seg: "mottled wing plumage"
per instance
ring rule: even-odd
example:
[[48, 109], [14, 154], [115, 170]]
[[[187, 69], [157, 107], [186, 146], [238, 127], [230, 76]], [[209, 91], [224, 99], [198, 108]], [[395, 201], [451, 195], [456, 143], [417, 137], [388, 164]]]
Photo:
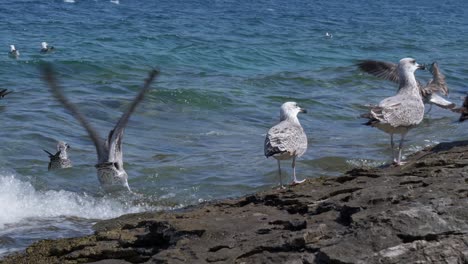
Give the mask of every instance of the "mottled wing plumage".
[[305, 152], [307, 148], [307, 137], [303, 129], [300, 125], [292, 123], [286, 121], [282, 121], [277, 125], [273, 127], [269, 130], [265, 140], [265, 147], [264, 149], [266, 157], [275, 156], [281, 157], [279, 156], [285, 155], [290, 157], [295, 156], [302, 156]]
[[380, 102], [379, 106], [381, 109], [381, 113], [379, 119], [382, 123], [386, 123], [394, 127], [404, 126], [403, 127], [416, 125], [421, 122], [424, 114], [424, 106], [421, 101], [417, 100], [404, 95], [397, 95], [385, 99]]
[[396, 64], [387, 62], [370, 60], [366, 60], [357, 64], [360, 70], [364, 71], [377, 77], [381, 78], [398, 83], [399, 83], [398, 65]]
[[435, 62], [431, 64], [430, 70], [433, 76], [433, 80], [432, 78], [424, 88], [427, 92], [433, 93], [440, 92], [444, 95], [446, 96], [450, 93], [446, 84], [445, 77], [440, 71], [437, 63]]
[[49, 172], [51, 170], [65, 168], [73, 167], [70, 159], [63, 159], [60, 157], [61, 151], [59, 151], [55, 154], [53, 154], [46, 150], [44, 150], [49, 156], [50, 162], [49, 160], [48, 168]]

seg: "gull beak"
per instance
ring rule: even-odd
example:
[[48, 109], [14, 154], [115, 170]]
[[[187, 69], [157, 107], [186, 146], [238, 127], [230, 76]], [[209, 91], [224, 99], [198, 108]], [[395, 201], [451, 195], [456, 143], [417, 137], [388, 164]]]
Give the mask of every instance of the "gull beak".
[[307, 110], [303, 108], [302, 109], [301, 107], [299, 112], [303, 113], [307, 113]]
[[418, 64], [417, 68], [422, 70], [426, 70], [426, 65], [424, 64]]

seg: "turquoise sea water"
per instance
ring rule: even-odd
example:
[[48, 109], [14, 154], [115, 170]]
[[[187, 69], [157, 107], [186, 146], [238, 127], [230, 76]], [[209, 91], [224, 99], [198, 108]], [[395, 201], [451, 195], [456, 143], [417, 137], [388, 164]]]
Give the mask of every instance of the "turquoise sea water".
[[[459, 104], [467, 91], [468, 1], [343, 1], [339, 0], [309, 1], [180, 1], [122, 0], [117, 4], [102, 0], [51, 1], [15, 0], [0, 4], [0, 87], [15, 91], [0, 101], [0, 255], [21, 249], [39, 239], [89, 234], [94, 221], [145, 210], [170, 210], [209, 200], [238, 196], [274, 187], [278, 182], [275, 160], [263, 157], [263, 142], [267, 130], [278, 121], [280, 105], [286, 101], [296, 101], [310, 112], [299, 117], [308, 135], [310, 149], [297, 163], [298, 178], [311, 178], [326, 175], [337, 175], [356, 166], [380, 166], [390, 161], [389, 137], [379, 130], [361, 125], [364, 121], [358, 117], [366, 104], [375, 104], [396, 92], [396, 85], [359, 72], [353, 64], [365, 58], [396, 62], [403, 57], [414, 57], [421, 63], [438, 62], [451, 90], [450, 99]], [[84, 130], [51, 96], [40, 77], [39, 65], [44, 62], [52, 63], [67, 94], [105, 137], [138, 91], [151, 68], [161, 69], [161, 76], [131, 118], [124, 135], [124, 160], [130, 186], [138, 195], [130, 197], [105, 196], [100, 190], [95, 171], [96, 156], [95, 149]], [[420, 126], [409, 133], [405, 155], [439, 142], [466, 139], [466, 124], [456, 124], [457, 115], [434, 107]], [[64, 140], [72, 146], [69, 154], [75, 166], [71, 169], [47, 172], [48, 157], [41, 149], [54, 150], [57, 140]], [[39, 54], [41, 41], [46, 41], [57, 49], [53, 53]], [[22, 55], [17, 59], [8, 57], [9, 44], [14, 44]], [[283, 172], [288, 178], [291, 174], [289, 162], [283, 162]], [[418, 72], [417, 77], [426, 82], [431, 76], [426, 72]], [[334, 37], [326, 38], [327, 31]]]

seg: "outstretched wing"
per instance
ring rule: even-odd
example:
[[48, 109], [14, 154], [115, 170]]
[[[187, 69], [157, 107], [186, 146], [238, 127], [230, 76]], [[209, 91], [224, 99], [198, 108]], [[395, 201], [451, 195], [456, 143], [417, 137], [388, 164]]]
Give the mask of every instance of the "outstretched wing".
[[71, 112], [73, 116], [77, 119], [87, 132], [94, 144], [97, 152], [98, 160], [105, 155], [105, 150], [96, 130], [92, 127], [83, 115], [78, 111], [77, 107], [68, 100], [63, 93], [63, 89], [59, 86], [57, 82], [51, 65], [46, 64], [41, 67], [44, 80], [48, 85], [52, 94], [65, 108]]
[[143, 100], [144, 96], [149, 89], [152, 82], [158, 75], [160, 71], [154, 70], [149, 73], [149, 77], [146, 79], [143, 87], [135, 98], [130, 106], [127, 110], [121, 117], [118, 121], [113, 130], [110, 131], [107, 141], [107, 146], [109, 147], [109, 151], [108, 156], [103, 162], [111, 161], [112, 162], [118, 162], [120, 166], [123, 164], [122, 149], [122, 139], [124, 130], [127, 123], [131, 115], [135, 110], [138, 104]]
[[399, 83], [398, 65], [393, 63], [380, 61], [369, 60], [365, 60], [361, 62], [357, 64], [356, 64], [359, 68], [361, 70], [368, 73], [380, 78], [398, 83]]
[[448, 95], [449, 91], [445, 81], [445, 77], [440, 71], [437, 63], [433, 62], [430, 67], [430, 70], [434, 78], [430, 80], [424, 89], [427, 90], [432, 93], [439, 92], [446, 96]]

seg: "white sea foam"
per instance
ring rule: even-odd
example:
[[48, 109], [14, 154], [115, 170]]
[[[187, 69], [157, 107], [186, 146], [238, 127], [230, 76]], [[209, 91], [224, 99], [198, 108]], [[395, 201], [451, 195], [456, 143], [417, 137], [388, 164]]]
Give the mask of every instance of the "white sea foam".
[[140, 212], [151, 209], [144, 205], [134, 205], [123, 202], [117, 199], [102, 197], [95, 197], [85, 194], [80, 194], [62, 190], [57, 191], [53, 190], [45, 191], [37, 191], [30, 183], [19, 180], [13, 175], [0, 175], [0, 230], [5, 228], [5, 225], [14, 224], [26, 219], [35, 218], [72, 217], [77, 217], [89, 219], [107, 219], [117, 217], [123, 214]]

